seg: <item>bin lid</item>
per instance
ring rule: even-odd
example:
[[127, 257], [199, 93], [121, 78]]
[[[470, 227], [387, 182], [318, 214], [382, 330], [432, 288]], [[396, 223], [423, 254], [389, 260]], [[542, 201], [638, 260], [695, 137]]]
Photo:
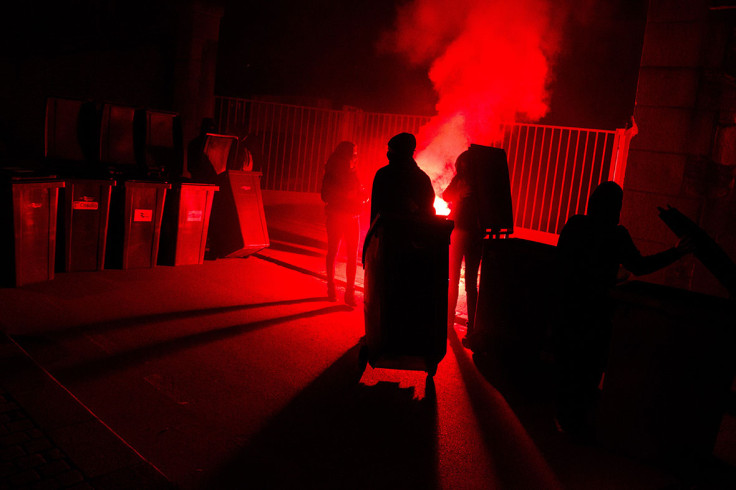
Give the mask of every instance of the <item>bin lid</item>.
[[57, 176], [45, 173], [38, 170], [22, 167], [0, 167], [0, 179], [9, 180], [34, 179], [43, 179], [50, 180], [57, 179]]
[[123, 182], [124, 187], [125, 186], [152, 187], [157, 187], [161, 188], [170, 189], [172, 185], [166, 182], [156, 181], [127, 180]]
[[172, 183], [173, 188], [185, 188], [198, 187], [203, 189], [201, 190], [212, 191], [219, 191], [219, 186], [215, 184], [202, 183], [190, 182], [181, 182], [177, 183]]
[[77, 184], [87, 184], [108, 185], [112, 187], [116, 187], [117, 183], [114, 179], [105, 179], [83, 178], [64, 178], [64, 181], [68, 184], [72, 185]]
[[703, 229], [677, 209], [668, 205], [667, 209], [659, 207], [659, 217], [678, 237], [691, 236], [695, 247], [694, 254], [700, 261], [716, 278], [727, 290], [732, 299], [736, 298], [736, 264], [726, 253]]
[[45, 187], [64, 187], [64, 181], [53, 175], [44, 174], [33, 170], [18, 168], [7, 168], [0, 168], [0, 183], [6, 188], [18, 185], [29, 185], [36, 184]]

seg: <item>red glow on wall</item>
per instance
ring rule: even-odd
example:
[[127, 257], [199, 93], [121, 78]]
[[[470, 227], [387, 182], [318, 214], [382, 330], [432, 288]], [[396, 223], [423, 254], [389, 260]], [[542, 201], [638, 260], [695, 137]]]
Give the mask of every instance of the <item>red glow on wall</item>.
[[550, 59], [554, 52], [556, 33], [547, 0], [517, 0], [512, 2], [499, 0], [458, 0], [448, 9], [445, 0], [415, 0], [401, 8], [391, 40], [394, 49], [403, 54], [413, 63], [430, 65], [429, 76], [439, 97], [436, 107], [437, 113], [418, 133], [417, 161], [432, 179], [435, 191], [439, 193], [448, 183], [454, 171], [454, 161], [470, 142], [489, 145], [499, 136], [499, 124], [519, 120], [534, 121], [544, 116], [548, 109], [548, 84]]

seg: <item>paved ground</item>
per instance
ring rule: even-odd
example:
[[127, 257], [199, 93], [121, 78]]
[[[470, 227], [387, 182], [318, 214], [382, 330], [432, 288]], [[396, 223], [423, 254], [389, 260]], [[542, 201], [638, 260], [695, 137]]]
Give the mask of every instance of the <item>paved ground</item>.
[[[461, 325], [449, 332], [448, 352], [431, 383], [423, 373], [368, 368], [362, 375], [357, 368], [357, 345], [363, 333], [362, 309], [326, 301], [324, 274], [324, 232], [318, 196], [287, 193], [265, 193], [272, 246], [249, 258], [206, 261], [204, 265], [60, 274], [51, 282], [0, 291], [0, 327], [9, 337], [0, 344], [0, 423], [1, 488], [60, 488], [67, 484], [83, 488], [246, 488], [506, 488], [634, 489], [682, 488], [682, 483], [667, 471], [597, 447], [576, 445], [554, 429], [547, 379], [540, 375], [535, 390], [519, 390], [501, 378], [492, 361], [474, 355], [460, 345]], [[732, 466], [725, 464], [705, 489], [731, 484]], [[718, 443], [730, 447], [734, 437]]]
[[19, 345], [3, 334], [0, 338], [0, 488], [37, 488], [42, 489], [71, 488], [75, 489], [168, 488], [172, 485], [162, 474], [119, 437], [41, 367], [33, 361]]

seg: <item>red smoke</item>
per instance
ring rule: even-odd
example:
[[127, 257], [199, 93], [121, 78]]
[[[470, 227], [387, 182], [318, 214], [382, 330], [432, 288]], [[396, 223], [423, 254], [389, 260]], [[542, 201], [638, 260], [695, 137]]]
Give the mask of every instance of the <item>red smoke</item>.
[[440, 194], [452, 177], [455, 158], [472, 143], [490, 145], [498, 135], [500, 123], [508, 123], [517, 120], [533, 121], [545, 116], [547, 109], [550, 58], [557, 43], [547, 0], [415, 0], [399, 8], [395, 31], [390, 39], [393, 49], [405, 55], [413, 63], [428, 65], [430, 78], [438, 95], [437, 113], [418, 135], [417, 161], [432, 179], [436, 192]]

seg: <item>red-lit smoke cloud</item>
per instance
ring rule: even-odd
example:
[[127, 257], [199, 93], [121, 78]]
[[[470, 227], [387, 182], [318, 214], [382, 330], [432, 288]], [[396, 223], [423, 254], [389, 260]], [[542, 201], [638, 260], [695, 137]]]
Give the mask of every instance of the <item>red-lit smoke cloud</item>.
[[553, 10], [547, 0], [415, 0], [398, 8], [395, 31], [390, 34], [389, 41], [393, 49], [405, 55], [411, 63], [429, 65], [429, 76], [438, 95], [437, 113], [418, 135], [417, 161], [432, 179], [436, 192], [440, 193], [452, 177], [455, 158], [472, 143], [491, 144], [497, 135], [500, 123], [518, 120], [533, 121], [543, 117], [548, 111], [548, 85], [550, 77], [550, 64], [556, 50], [559, 20], [565, 15]]

